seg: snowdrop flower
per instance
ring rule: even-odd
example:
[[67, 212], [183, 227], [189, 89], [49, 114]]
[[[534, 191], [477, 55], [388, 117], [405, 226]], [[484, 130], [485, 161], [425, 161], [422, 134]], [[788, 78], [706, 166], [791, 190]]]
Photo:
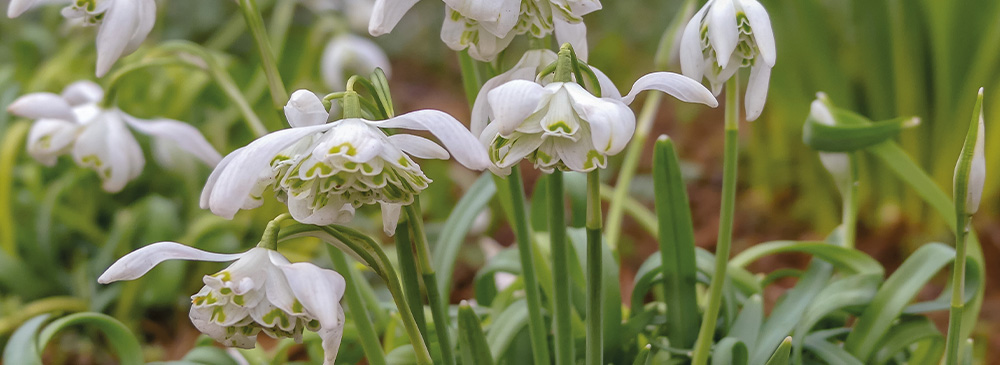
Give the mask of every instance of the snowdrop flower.
[[28, 118], [36, 119], [28, 135], [27, 148], [29, 154], [44, 165], [53, 166], [60, 155], [71, 154], [78, 166], [94, 169], [103, 182], [103, 189], [109, 192], [119, 192], [129, 181], [140, 175], [145, 163], [142, 150], [128, 127], [140, 132], [177, 145], [197, 157], [210, 166], [215, 166], [222, 158], [200, 133], [197, 129], [185, 123], [167, 119], [143, 120], [129, 115], [117, 108], [101, 108], [98, 103], [103, 99], [103, 90], [91, 81], [80, 81], [70, 85], [60, 94], [42, 92], [24, 95], [13, 102], [8, 109], [9, 113]]
[[[851, 162], [848, 153], [830, 152], [819, 152], [820, 161], [834, 179], [839, 189], [851, 183]], [[829, 99], [825, 93], [821, 92], [817, 94], [817, 99], [812, 102], [810, 108], [810, 116], [820, 123], [831, 126], [833, 126], [837, 124], [832, 112], [827, 104]]]
[[775, 63], [776, 53], [771, 24], [767, 12], [757, 0], [709, 0], [694, 16], [687, 25], [682, 35], [680, 49], [680, 57], [683, 74], [696, 80], [707, 78], [715, 95], [720, 93], [723, 85], [728, 79], [734, 76], [741, 67], [751, 67], [745, 99], [746, 117], [748, 121], [756, 120], [762, 111], [766, 98], [771, 70]]
[[374, 4], [374, 0], [301, 0], [302, 3], [313, 11], [319, 13], [332, 11], [336, 11], [342, 13], [346, 17], [351, 28], [358, 31], [363, 31], [367, 29], [371, 17]]
[[646, 90], [660, 90], [686, 102], [698, 102], [715, 108], [718, 104], [712, 93], [699, 83], [682, 75], [664, 72], [647, 74], [638, 80], [629, 94], [623, 97], [612, 86], [601, 86], [603, 97], [594, 96], [576, 82], [553, 82], [543, 86], [536, 82], [521, 80], [510, 81], [490, 91], [485, 99], [477, 99], [477, 103], [487, 103], [483, 108], [488, 108], [490, 122], [480, 135], [480, 141], [488, 148], [490, 160], [495, 164], [490, 168], [496, 173], [506, 175], [511, 167], [525, 157], [542, 171], [550, 172], [556, 169], [586, 172], [606, 166], [607, 157], [619, 153], [627, 145], [635, 130], [635, 115], [628, 106], [639, 92]]
[[[385, 233], [392, 235], [395, 230], [401, 206], [409, 204], [431, 181], [411, 157], [447, 159], [452, 155], [460, 163], [469, 168], [481, 170], [491, 165], [485, 150], [461, 123], [446, 113], [433, 110], [416, 111], [381, 121], [371, 121], [359, 118], [349, 118], [328, 123], [329, 114], [318, 97], [305, 89], [294, 93], [285, 108], [285, 114], [293, 128], [273, 132], [226, 156], [209, 178], [201, 197], [201, 206], [223, 217], [232, 218], [239, 209], [251, 209], [261, 205], [264, 191], [269, 188], [275, 191], [277, 198], [287, 204], [293, 218], [303, 223], [321, 225], [349, 222], [357, 207], [377, 203], [381, 205]], [[387, 135], [383, 128], [396, 128], [425, 131], [435, 136], [446, 147], [419, 136], [402, 133]]]
[[[956, 167], [954, 181], [955, 187], [964, 180], [966, 184], [965, 213], [969, 215], [975, 214], [979, 208], [986, 177], [985, 140], [985, 122], [982, 103], [984, 89], [980, 88], [978, 92], [977, 109], [973, 118], [973, 123], [970, 127], [967, 138]], [[964, 169], [968, 176], [960, 176]]]
[[[96, 75], [101, 78], [108, 72], [117, 59], [134, 51], [140, 46], [152, 29], [156, 19], [156, 9], [155, 0], [74, 0], [62, 10], [63, 16], [70, 20], [80, 20], [84, 26], [98, 26], [96, 45], [97, 49], [97, 56]], [[11, 0], [8, 9], [8, 17], [14, 18], [35, 5], [47, 2], [46, 0]]]
[[292, 338], [301, 343], [303, 330], [316, 331], [321, 337], [325, 354], [324, 365], [334, 365], [342, 337], [345, 320], [344, 311], [340, 304], [346, 285], [344, 278], [337, 272], [320, 268], [310, 263], [290, 263], [283, 255], [269, 248], [257, 247], [240, 254], [222, 254], [203, 251], [176, 242], [160, 242], [143, 247], [119, 259], [99, 277], [98, 282], [103, 284], [139, 278], [161, 262], [175, 259], [198, 261], [221, 262], [235, 261], [232, 265], [216, 274], [203, 276], [204, 287], [191, 297], [192, 303], [189, 315], [192, 322], [198, 330], [229, 347], [253, 348], [258, 334], [262, 332], [274, 338]]
[[378, 45], [368, 39], [351, 34], [343, 34], [333, 38], [327, 45], [323, 54], [321, 64], [321, 73], [328, 87], [333, 90], [340, 91], [344, 89], [347, 76], [358, 74], [367, 76], [377, 68], [381, 68], [389, 76], [391, 72], [391, 65], [388, 58]]

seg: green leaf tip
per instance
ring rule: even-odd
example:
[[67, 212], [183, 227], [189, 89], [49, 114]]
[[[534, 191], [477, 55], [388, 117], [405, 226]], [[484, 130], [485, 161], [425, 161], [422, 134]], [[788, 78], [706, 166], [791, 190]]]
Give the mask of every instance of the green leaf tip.
[[966, 139], [956, 165], [954, 179], [954, 195], [956, 212], [972, 215], [978, 211], [985, 181], [986, 172], [985, 151], [985, 120], [983, 110], [983, 95], [984, 89], [980, 88], [978, 93]]

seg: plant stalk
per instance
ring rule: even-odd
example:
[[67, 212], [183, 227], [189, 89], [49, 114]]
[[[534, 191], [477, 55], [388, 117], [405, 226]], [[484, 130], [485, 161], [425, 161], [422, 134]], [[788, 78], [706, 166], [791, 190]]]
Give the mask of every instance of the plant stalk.
[[401, 222], [399, 228], [396, 233], [396, 244], [397, 256], [401, 274], [403, 294], [406, 299], [406, 303], [410, 311], [413, 315], [415, 323], [424, 342], [430, 345], [423, 304], [415, 255], [413, 249], [409, 226], [410, 223], [408, 219], [406, 222]]
[[360, 279], [353, 274], [349, 262], [342, 251], [335, 247], [326, 245], [334, 267], [344, 278], [347, 283], [344, 297], [347, 302], [347, 316], [353, 319], [358, 331], [362, 348], [368, 364], [375, 365], [385, 365], [386, 361], [380, 345], [381, 342], [370, 318], [366, 312], [360, 289]]
[[549, 364], [551, 360], [547, 339], [547, 331], [541, 311], [542, 306], [538, 284], [538, 279], [535, 274], [535, 265], [532, 250], [531, 234], [528, 213], [525, 203], [525, 193], [519, 166], [515, 165], [512, 169], [512, 174], [505, 179], [509, 185], [512, 208], [515, 217], [514, 226], [518, 251], [522, 268], [522, 272], [529, 317], [528, 323], [530, 338], [532, 345], [532, 355], [535, 364]]
[[270, 38], [267, 33], [262, 16], [255, 0], [239, 0], [240, 7], [247, 25], [250, 30], [258, 51], [261, 57], [262, 66], [266, 74], [273, 103], [275, 107], [280, 109], [288, 99], [288, 94], [279, 73], [275, 56], [270, 42]]
[[601, 365], [603, 360], [603, 334], [602, 283], [603, 273], [602, 262], [603, 256], [601, 231], [602, 227], [602, 211], [600, 193], [600, 169], [595, 169], [587, 174], [587, 219], [586, 223], [587, 241], [587, 263], [586, 268], [587, 282], [586, 323], [587, 327], [586, 348], [586, 365]]
[[731, 246], [735, 204], [738, 167], [738, 118], [740, 105], [739, 100], [739, 75], [735, 75], [726, 82], [725, 138], [724, 143], [724, 159], [722, 199], [715, 257], [715, 266], [707, 305], [693, 353], [692, 364], [697, 365], [705, 365], [708, 359], [713, 340], [725, 283]]
[[[963, 212], [958, 212], [958, 219], [956, 233], [956, 250], [953, 273], [951, 280], [952, 291], [949, 315], [948, 329], [946, 341], [946, 359], [945, 364], [959, 364], [961, 360], [961, 353], [960, 348], [962, 344], [961, 338], [961, 331], [962, 317], [964, 309], [964, 298], [963, 298], [965, 283], [966, 249], [967, 244], [966, 240], [970, 230], [969, 226], [971, 217]], [[963, 197], [956, 197], [957, 200]]]
[[415, 197], [413, 203], [404, 207], [412, 234], [414, 244], [423, 281], [431, 307], [433, 319], [443, 359], [445, 365], [453, 365], [455, 361], [450, 335], [450, 330], [445, 299], [438, 289], [436, 273], [430, 258], [430, 254], [419, 205], [419, 198]]
[[565, 218], [565, 207], [562, 171], [556, 170], [548, 176], [548, 204], [550, 241], [553, 264], [555, 340], [556, 348], [556, 365], [570, 365], [574, 363], [574, 345], [572, 329], [572, 309], [570, 303], [571, 289], [569, 280], [570, 276], [568, 261], [569, 257]]

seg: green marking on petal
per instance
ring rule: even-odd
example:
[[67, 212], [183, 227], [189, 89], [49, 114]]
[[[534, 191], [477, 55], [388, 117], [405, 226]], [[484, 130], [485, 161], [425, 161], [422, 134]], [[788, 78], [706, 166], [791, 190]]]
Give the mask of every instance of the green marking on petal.
[[224, 310], [224, 307], [220, 306], [213, 308], [213, 312], [210, 318], [210, 319], [219, 323], [225, 322], [226, 318], [226, 314]]
[[343, 150], [346, 155], [354, 156], [358, 153], [356, 149], [350, 142], [346, 142], [340, 145], [332, 147], [329, 151], [330, 154], [340, 154]]
[[292, 308], [292, 312], [296, 314], [304, 312], [302, 304], [296, 299], [293, 303]]
[[244, 306], [245, 304], [245, 300], [243, 295], [235, 295], [232, 300], [233, 302], [234, 303], [240, 306]]
[[221, 288], [219, 291], [221, 294], [226, 295], [232, 294], [232, 290], [229, 288]]
[[571, 128], [565, 121], [557, 121], [557, 122], [550, 124], [547, 128], [549, 131], [554, 132], [559, 132], [561, 129], [563, 133], [570, 133], [572, 129]]

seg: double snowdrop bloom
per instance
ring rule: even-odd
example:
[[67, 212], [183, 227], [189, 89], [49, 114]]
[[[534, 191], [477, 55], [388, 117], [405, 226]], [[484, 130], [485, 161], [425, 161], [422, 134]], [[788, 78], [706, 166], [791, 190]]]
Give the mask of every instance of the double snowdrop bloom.
[[325, 82], [330, 89], [340, 91], [344, 89], [347, 78], [351, 75], [368, 75], [379, 67], [389, 76], [391, 72], [391, 66], [388, 58], [379, 46], [370, 40], [351, 34], [343, 34], [335, 37], [328, 43], [324, 51], [321, 62], [321, 73]]
[[253, 348], [258, 334], [262, 332], [274, 338], [293, 338], [300, 343], [304, 329], [320, 334], [325, 354], [324, 365], [334, 364], [343, 334], [345, 315], [340, 303], [346, 286], [344, 278], [335, 271], [323, 269], [309, 263], [291, 263], [277, 251], [260, 246], [239, 254], [223, 254], [207, 252], [173, 242], [160, 242], [143, 247], [121, 258], [105, 271], [97, 281], [103, 284], [139, 278], [161, 262], [173, 259], [216, 262], [236, 261], [231, 265], [218, 273], [204, 276], [205, 287], [191, 297], [192, 305], [188, 316], [198, 330], [229, 347]]
[[680, 48], [680, 58], [683, 74], [696, 80], [707, 78], [715, 95], [720, 93], [725, 82], [735, 75], [741, 67], [751, 67], [745, 98], [746, 119], [750, 121], [756, 120], [760, 115], [766, 99], [771, 70], [775, 63], [776, 54], [775, 43], [768, 14], [761, 4], [755, 0], [709, 0], [694, 16], [687, 25], [682, 36]]
[[91, 81], [80, 81], [70, 85], [60, 94], [43, 92], [24, 95], [13, 102], [8, 109], [11, 114], [36, 119], [28, 135], [27, 146], [28, 153], [43, 165], [53, 166], [60, 155], [71, 154], [77, 165], [95, 170], [102, 180], [104, 191], [118, 192], [131, 180], [140, 175], [145, 163], [143, 152], [128, 127], [164, 142], [173, 144], [201, 159], [204, 163], [214, 167], [222, 158], [196, 128], [182, 122], [166, 119], [145, 120], [133, 117], [116, 108], [104, 109], [97, 104], [103, 99], [103, 90]]
[[[68, 5], [62, 11], [63, 16], [71, 21], [78, 22], [86, 26], [98, 26], [96, 44], [97, 54], [96, 76], [101, 77], [107, 73], [118, 58], [131, 53], [139, 47], [153, 28], [156, 16], [156, 9], [155, 0], [70, 0]], [[33, 6], [52, 1], [40, 0], [11, 0], [7, 14], [9, 18], [15, 18]]]
[[[445, 0], [445, 18], [441, 33], [442, 40], [451, 48], [456, 51], [468, 49], [470, 56], [480, 61], [491, 61], [510, 44], [516, 35], [529, 34], [539, 39], [555, 32], [558, 42], [573, 44], [582, 59], [586, 59], [586, 28], [582, 20], [582, 16], [602, 8], [599, 0]], [[377, 36], [390, 32], [402, 17], [416, 2], [412, 0], [377, 0], [373, 12], [369, 28], [371, 34]]]
[[[368, 204], [381, 203], [384, 230], [388, 234], [394, 233], [401, 207], [410, 203], [431, 181], [411, 157], [430, 159], [448, 159], [452, 154], [458, 162], [471, 169], [482, 170], [490, 165], [485, 149], [460, 122], [444, 112], [427, 110], [413, 112], [382, 121], [371, 121], [359, 118], [350, 118], [327, 123], [329, 114], [318, 97], [305, 89], [294, 93], [285, 108], [285, 114], [293, 128], [273, 132], [226, 156], [209, 178], [201, 197], [201, 206], [220, 216], [232, 218], [239, 209], [251, 209], [261, 205], [264, 191], [269, 188], [275, 192], [277, 198], [286, 203], [293, 218], [302, 223], [321, 225], [349, 222], [357, 208]], [[425, 131], [435, 136], [445, 147], [420, 136], [402, 133], [388, 135], [383, 128], [396, 128]]]
[[[478, 109], [480, 119], [486, 114], [489, 121], [480, 135], [480, 140], [488, 149], [493, 172], [508, 175], [511, 167], [526, 157], [541, 171], [550, 172], [556, 169], [583, 172], [605, 167], [608, 156], [617, 154], [627, 145], [635, 130], [635, 115], [628, 106], [639, 92], [646, 90], [660, 90], [686, 102], [698, 102], [715, 108], [718, 104], [712, 93], [699, 83], [682, 75], [664, 72], [647, 74], [635, 82], [630, 93], [623, 98], [608, 80], [601, 82], [602, 97], [595, 96], [575, 82], [553, 82], [543, 85], [537, 82], [522, 80], [509, 81], [489, 91], [486, 98], [477, 99], [477, 103], [487, 103]], [[607, 80], [602, 73], [595, 72], [599, 79]], [[483, 123], [477, 120], [476, 125]]]

